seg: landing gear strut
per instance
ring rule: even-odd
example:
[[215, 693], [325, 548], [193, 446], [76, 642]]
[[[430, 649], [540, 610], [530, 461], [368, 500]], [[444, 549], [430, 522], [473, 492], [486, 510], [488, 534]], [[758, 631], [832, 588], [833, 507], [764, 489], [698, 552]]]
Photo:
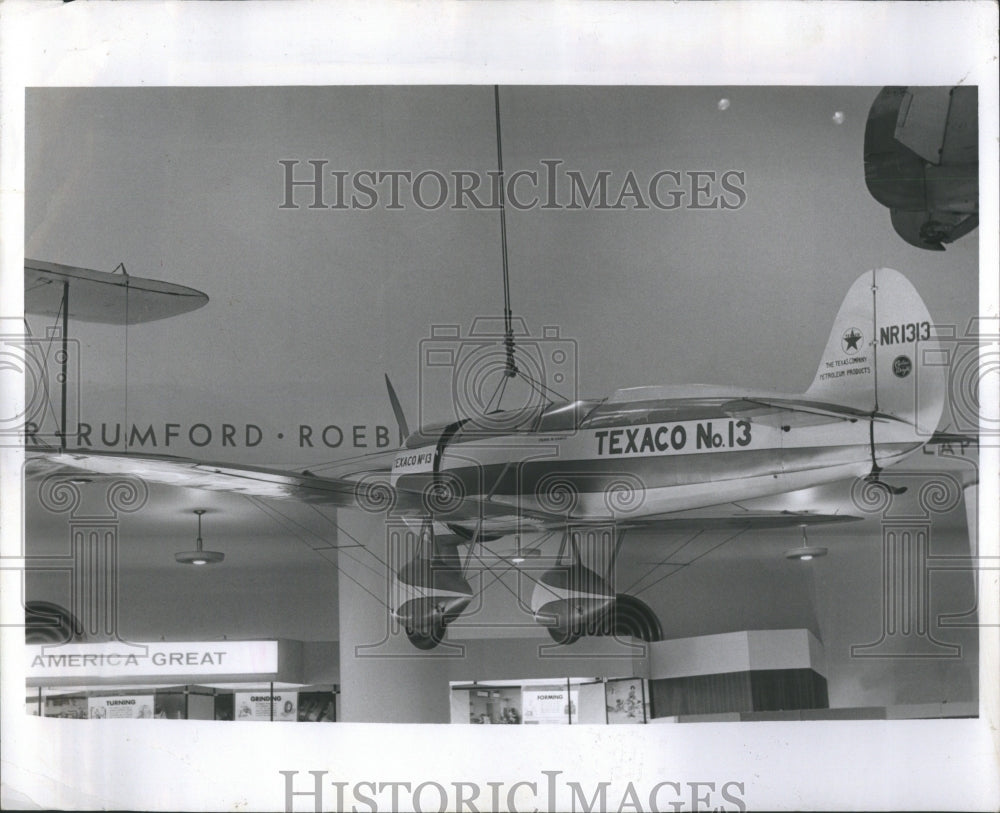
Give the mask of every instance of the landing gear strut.
[[558, 645], [571, 645], [584, 636], [607, 636], [630, 637], [647, 642], [663, 640], [663, 633], [661, 623], [651, 608], [636, 596], [620, 593], [616, 595], [613, 603], [603, 617], [585, 626], [581, 624], [571, 629], [561, 629], [551, 625], [546, 628], [552, 640]]
[[442, 623], [432, 624], [430, 631], [426, 633], [422, 633], [412, 626], [405, 624], [404, 629], [408, 639], [416, 648], [423, 650], [431, 650], [438, 646], [444, 638], [445, 632], [445, 624]]
[[434, 537], [432, 522], [429, 518], [424, 522], [413, 557], [397, 571], [396, 577], [403, 600], [395, 610], [396, 617], [401, 621], [408, 639], [417, 649], [432, 650], [443, 641], [447, 625], [460, 616], [472, 600], [472, 588], [464, 576], [456, 545], [441, 544]]
[[[662, 640], [662, 628], [655, 614], [645, 603], [633, 596], [615, 593], [613, 589], [615, 565], [625, 534], [615, 529], [615, 546], [603, 549], [610, 554], [605, 576], [585, 566], [578, 541], [579, 534], [587, 532], [569, 529], [565, 537], [556, 560], [556, 567], [543, 574], [532, 598], [532, 607], [537, 621], [544, 626], [554, 642], [561, 645], [571, 644], [586, 636], [630, 636], [646, 641]], [[563, 559], [568, 547], [572, 553], [569, 562]]]

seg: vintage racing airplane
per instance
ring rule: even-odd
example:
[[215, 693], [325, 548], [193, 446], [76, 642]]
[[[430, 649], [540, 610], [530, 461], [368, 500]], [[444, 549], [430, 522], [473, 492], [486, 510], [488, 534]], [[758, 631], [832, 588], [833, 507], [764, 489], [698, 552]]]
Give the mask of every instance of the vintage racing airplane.
[[[84, 470], [104, 474], [138, 476], [152, 482], [386, 512], [412, 527], [418, 540], [413, 557], [395, 573], [400, 589], [392, 608], [416, 647], [433, 648], [474, 596], [456, 549], [511, 534], [563, 532], [563, 547], [556, 565], [539, 578], [531, 604], [536, 618], [560, 643], [605, 630], [612, 609], [628, 603], [629, 596], [616, 596], [607, 574], [586, 567], [574, 542], [574, 533], [594, 527], [612, 528], [616, 537], [611, 565], [627, 529], [772, 528], [851, 519], [845, 515], [749, 510], [746, 501], [861, 476], [878, 483], [881, 470], [919, 450], [935, 431], [945, 402], [945, 367], [935, 364], [937, 343], [932, 319], [915, 288], [897, 271], [881, 268], [863, 273], [850, 288], [837, 315], [812, 384], [803, 394], [786, 394], [716, 386], [649, 386], [618, 390], [605, 399], [540, 403], [535, 407], [469, 416], [410, 434], [391, 384], [388, 391], [404, 440], [400, 449], [355, 459], [335, 473], [318, 474], [222, 464], [175, 457], [75, 449], [37, 450], [44, 471]], [[571, 556], [564, 562], [568, 539]]]

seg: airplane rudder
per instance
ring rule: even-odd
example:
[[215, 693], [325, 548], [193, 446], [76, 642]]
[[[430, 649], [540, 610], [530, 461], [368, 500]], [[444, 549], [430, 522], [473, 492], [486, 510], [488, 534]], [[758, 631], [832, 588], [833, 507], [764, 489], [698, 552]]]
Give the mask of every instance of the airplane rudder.
[[884, 268], [876, 271], [876, 327], [873, 346], [878, 376], [879, 410], [914, 424], [920, 433], [929, 435], [935, 430], [943, 409], [947, 383], [947, 370], [939, 339], [939, 331], [918, 291], [904, 275], [892, 269]]
[[813, 382], [806, 394], [809, 398], [868, 411], [885, 413], [914, 424], [922, 432], [933, 433], [942, 412], [946, 389], [946, 371], [942, 363], [937, 329], [919, 292], [903, 274], [891, 268], [878, 268], [861, 274], [850, 287], [837, 314]]
[[875, 401], [873, 342], [875, 333], [874, 272], [867, 271], [855, 280], [842, 301], [830, 332], [812, 384], [805, 394], [812, 399], [864, 409], [873, 409]]

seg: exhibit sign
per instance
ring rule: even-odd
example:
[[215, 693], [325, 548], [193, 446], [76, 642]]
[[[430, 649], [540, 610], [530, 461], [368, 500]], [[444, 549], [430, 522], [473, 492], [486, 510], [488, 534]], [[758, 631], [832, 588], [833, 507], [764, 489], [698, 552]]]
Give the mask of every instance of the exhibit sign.
[[278, 693], [271, 693], [265, 691], [235, 692], [235, 698], [236, 720], [279, 721], [297, 721], [298, 693], [294, 691], [289, 691]]
[[237, 641], [130, 643], [119, 641], [79, 644], [25, 646], [28, 681], [36, 680], [74, 678], [83, 681], [107, 678], [125, 678], [191, 675], [269, 675], [278, 672], [278, 641]]
[[645, 688], [642, 678], [625, 678], [605, 681], [605, 695], [607, 714], [607, 723], [612, 724], [641, 724], [646, 722], [645, 697]]
[[154, 705], [154, 718], [159, 719], [183, 720], [188, 718], [188, 695], [181, 689], [170, 689], [162, 691], [156, 691]]
[[578, 690], [574, 688], [563, 687], [525, 687], [522, 691], [523, 724], [570, 724], [577, 713]]
[[88, 697], [88, 716], [92, 719], [152, 719], [154, 711], [154, 695], [107, 696]]
[[330, 691], [297, 692], [298, 698], [297, 721], [302, 722], [336, 722], [336, 702], [334, 693]]
[[74, 719], [87, 719], [88, 715], [88, 702], [86, 697], [74, 695], [75, 696], [52, 696], [45, 698], [44, 716], [51, 718]]

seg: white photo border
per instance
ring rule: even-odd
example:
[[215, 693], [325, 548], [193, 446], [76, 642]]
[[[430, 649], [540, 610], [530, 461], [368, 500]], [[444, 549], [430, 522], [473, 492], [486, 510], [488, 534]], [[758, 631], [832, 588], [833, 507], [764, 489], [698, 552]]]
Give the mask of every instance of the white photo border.
[[[51, 86], [431, 84], [978, 85], [980, 89], [980, 299], [983, 316], [998, 316], [997, 149], [997, 80], [997, 6], [994, 2], [864, 3], [779, 2], [669, 3], [318, 3], [32, 2], [0, 4], [0, 227], [0, 298], [5, 316], [21, 313], [23, 300], [25, 87]], [[5, 807], [279, 810], [286, 800], [284, 770], [298, 771], [296, 790], [308, 789], [310, 771], [326, 771], [324, 782], [480, 783], [484, 808], [490, 792], [485, 783], [504, 782], [502, 805], [515, 782], [529, 782], [510, 797], [519, 810], [569, 805], [569, 797], [545, 798], [546, 771], [561, 771], [560, 781], [611, 782], [608, 798], [617, 810], [628, 782], [747, 783], [741, 799], [752, 809], [996, 809], [1000, 803], [1000, 684], [997, 572], [981, 573], [980, 717], [973, 720], [876, 721], [577, 728], [562, 729], [557, 753], [545, 729], [344, 724], [287, 729], [188, 722], [182, 730], [120, 720], [72, 725], [25, 715], [21, 629], [2, 628], [2, 775]], [[0, 619], [19, 617], [22, 510], [19, 451], [2, 451], [3, 520]], [[982, 554], [997, 557], [998, 504], [987, 498], [979, 503]], [[982, 448], [982, 494], [997, 494], [997, 449]], [[997, 392], [982, 396], [983, 408], [996, 416]], [[336, 805], [332, 785], [323, 809]], [[24, 398], [16, 386], [2, 397]]]

